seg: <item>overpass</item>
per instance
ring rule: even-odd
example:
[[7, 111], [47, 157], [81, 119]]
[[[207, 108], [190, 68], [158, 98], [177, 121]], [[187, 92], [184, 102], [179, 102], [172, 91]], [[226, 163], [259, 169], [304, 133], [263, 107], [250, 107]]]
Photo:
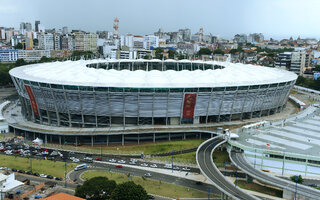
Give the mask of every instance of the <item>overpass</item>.
[[236, 152], [231, 149], [230, 153], [229, 154], [231, 161], [239, 168], [244, 172], [248, 174], [254, 178], [266, 183], [292, 192], [293, 195], [295, 192], [304, 199], [309, 199], [307, 200], [315, 199], [319, 199], [320, 197], [320, 190], [315, 189], [304, 185], [298, 184], [298, 187], [295, 186], [297, 185], [293, 182], [286, 180], [270, 175], [265, 172], [255, 169], [252, 165], [248, 163], [242, 152]]
[[222, 137], [224, 136], [217, 136], [215, 137], [210, 139], [201, 144], [197, 150], [196, 157], [197, 163], [203, 175], [215, 186], [221, 191], [228, 196], [234, 198], [232, 199], [241, 200], [257, 200], [258, 198], [249, 194], [238, 187], [230, 181], [224, 177], [224, 176], [215, 165], [213, 161], [213, 153], [216, 147], [227, 141]]

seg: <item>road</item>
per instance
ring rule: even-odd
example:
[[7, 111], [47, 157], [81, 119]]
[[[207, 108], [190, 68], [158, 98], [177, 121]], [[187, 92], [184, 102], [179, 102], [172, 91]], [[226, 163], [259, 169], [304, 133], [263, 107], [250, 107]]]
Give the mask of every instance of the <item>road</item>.
[[173, 176], [171, 173], [171, 170], [167, 169], [167, 173], [160, 173], [153, 171], [149, 168], [134, 168], [127, 166], [123, 166], [123, 168], [116, 168], [114, 165], [105, 163], [97, 162], [93, 162], [95, 163], [90, 164], [88, 168], [84, 170], [74, 171], [70, 172], [69, 178], [77, 183], [82, 184], [83, 182], [80, 178], [81, 174], [86, 171], [91, 170], [98, 170], [109, 171], [111, 170], [113, 172], [126, 174], [130, 173], [131, 175], [140, 177], [144, 175], [146, 173], [151, 173], [152, 175], [151, 179], [157, 180], [174, 184], [206, 192], [208, 192], [208, 191], [210, 187], [211, 192], [216, 194], [220, 194], [220, 191], [216, 188], [211, 185], [212, 184], [208, 184], [201, 182], [192, 180], [185, 178]]
[[218, 169], [213, 162], [212, 157], [213, 152], [214, 148], [224, 141], [224, 139], [220, 136], [218, 136], [213, 138], [206, 141], [200, 145], [197, 151], [197, 162], [202, 174], [206, 176], [217, 188], [230, 197], [240, 200], [257, 200], [258, 198], [253, 196], [242, 190], [224, 177], [223, 175]]
[[[243, 153], [231, 151], [230, 155], [231, 161], [235, 164], [243, 171], [253, 177], [263, 182], [285, 189], [295, 192], [296, 186], [297, 185], [293, 182], [275, 177], [259, 170], [255, 169], [252, 165], [247, 162], [245, 158]], [[297, 191], [297, 193], [310, 198], [313, 199], [319, 199], [320, 195], [320, 191], [310, 187], [304, 185], [298, 184]]]

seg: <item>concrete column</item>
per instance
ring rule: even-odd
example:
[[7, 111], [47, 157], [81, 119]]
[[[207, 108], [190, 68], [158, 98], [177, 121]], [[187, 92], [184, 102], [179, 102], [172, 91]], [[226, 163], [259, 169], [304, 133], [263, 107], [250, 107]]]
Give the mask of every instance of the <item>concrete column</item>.
[[47, 144], [47, 134], [45, 134], [45, 144]]
[[155, 133], [153, 133], [153, 143], [155, 143]]
[[16, 135], [16, 130], [17, 129], [13, 128], [14, 136]]
[[124, 146], [124, 141], [125, 137], [123, 133], [122, 135], [122, 146]]
[[183, 140], [186, 140], [186, 133], [183, 133]]
[[169, 133], [168, 138], [169, 141], [171, 141], [171, 133]]
[[109, 145], [109, 135], [107, 135], [107, 141], [106, 142], [108, 147]]
[[33, 139], [35, 139], [35, 131], [33, 134]]
[[78, 144], [78, 138], [79, 137], [75, 136], [75, 141], [77, 147]]
[[59, 134], [59, 145], [61, 145], [61, 136]]
[[94, 139], [92, 135], [91, 138], [91, 145], [93, 148]]
[[138, 132], [138, 144], [140, 144], [140, 134]]
[[50, 135], [50, 143], [52, 143], [52, 135]]

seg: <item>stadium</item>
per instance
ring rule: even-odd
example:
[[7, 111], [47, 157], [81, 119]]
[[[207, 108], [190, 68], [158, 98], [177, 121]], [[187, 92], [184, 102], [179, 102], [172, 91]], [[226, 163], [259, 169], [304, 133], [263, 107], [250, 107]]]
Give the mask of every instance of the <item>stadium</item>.
[[[12, 69], [10, 74], [18, 92], [21, 105], [21, 113], [27, 122], [42, 125], [46, 127], [67, 128], [85, 128], [85, 130], [102, 130], [108, 128], [108, 133], [112, 129], [124, 129], [128, 127], [154, 127], [158, 126], [173, 127], [188, 125], [198, 126], [219, 122], [247, 119], [269, 115], [279, 112], [284, 108], [291, 89], [295, 82], [297, 77], [294, 73], [278, 69], [244, 64], [212, 61], [168, 60], [100, 60], [91, 60], [69, 61], [28, 65]], [[11, 124], [11, 128], [18, 128]]]

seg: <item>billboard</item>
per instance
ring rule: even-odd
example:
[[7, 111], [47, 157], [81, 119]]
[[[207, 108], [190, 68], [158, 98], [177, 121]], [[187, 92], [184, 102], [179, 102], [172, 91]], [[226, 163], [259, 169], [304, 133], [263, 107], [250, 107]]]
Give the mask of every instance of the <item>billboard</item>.
[[28, 85], [24, 85], [28, 94], [29, 98], [31, 103], [32, 109], [35, 115], [39, 116], [39, 112], [38, 108], [34, 95], [30, 86]]
[[197, 94], [195, 93], [186, 93], [184, 97], [183, 114], [183, 118], [189, 119], [194, 117], [194, 111], [196, 102]]

